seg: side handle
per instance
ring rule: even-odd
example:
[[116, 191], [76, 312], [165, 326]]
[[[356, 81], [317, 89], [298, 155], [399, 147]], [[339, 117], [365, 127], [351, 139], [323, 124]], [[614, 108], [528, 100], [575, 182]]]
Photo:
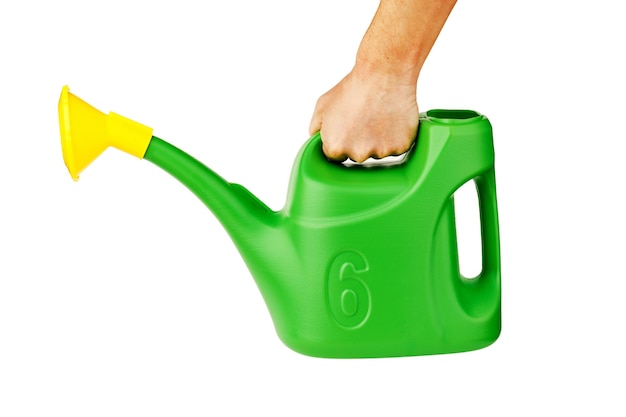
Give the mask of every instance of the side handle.
[[477, 188], [481, 223], [482, 249], [482, 270], [478, 278], [480, 281], [487, 281], [491, 284], [497, 286], [498, 296], [500, 291], [500, 257], [499, 228], [494, 167], [475, 178], [475, 183]]
[[473, 178], [478, 195], [481, 235], [482, 268], [480, 274], [473, 278], [465, 278], [458, 269], [453, 280], [458, 302], [466, 314], [482, 322], [486, 321], [492, 323], [499, 328], [501, 299], [500, 280], [500, 252], [498, 219], [494, 167]]
[[481, 229], [482, 261], [481, 273], [476, 278], [465, 278], [459, 273], [456, 284], [458, 300], [464, 311], [472, 317], [484, 323], [491, 323], [487, 327], [495, 333], [499, 333], [500, 321], [501, 292], [500, 285], [500, 251], [498, 218], [495, 181], [495, 173], [493, 167], [473, 179], [477, 188]]

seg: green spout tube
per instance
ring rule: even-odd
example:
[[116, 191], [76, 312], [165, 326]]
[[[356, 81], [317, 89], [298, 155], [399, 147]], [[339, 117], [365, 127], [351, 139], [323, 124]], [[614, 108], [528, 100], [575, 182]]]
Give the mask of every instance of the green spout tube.
[[299, 258], [290, 241], [289, 234], [285, 229], [285, 222], [281, 212], [274, 212], [241, 185], [228, 182], [212, 170], [188, 154], [158, 137], [152, 136], [143, 159], [150, 161], [177, 179], [198, 197], [215, 216], [227, 232], [252, 275], [263, 297], [277, 329], [286, 326], [285, 322], [290, 322], [290, 313], [295, 308], [291, 305], [295, 300], [293, 283], [289, 284], [285, 279], [293, 274], [294, 263]]
[[178, 148], [157, 137], [153, 136], [143, 158], [158, 166], [178, 180], [197, 196], [213, 213], [226, 230], [237, 247], [242, 254], [259, 247], [259, 238], [264, 235], [261, 229], [266, 229], [272, 222], [276, 213], [259, 200], [241, 185], [228, 182], [204, 164]]

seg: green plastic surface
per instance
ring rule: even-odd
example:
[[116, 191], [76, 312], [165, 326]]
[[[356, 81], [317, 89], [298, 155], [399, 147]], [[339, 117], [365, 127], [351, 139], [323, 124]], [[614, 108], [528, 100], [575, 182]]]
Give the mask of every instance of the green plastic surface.
[[[306, 355], [341, 358], [404, 356], [466, 351], [486, 347], [498, 338], [501, 326], [499, 239], [491, 124], [484, 116], [470, 110], [432, 110], [421, 115], [417, 142], [402, 164], [384, 167], [345, 166], [330, 162], [323, 156], [319, 134], [307, 141], [296, 158], [285, 207], [275, 213], [240, 185], [228, 183], [201, 163], [163, 140], [153, 137], [145, 157], [181, 181], [207, 205], [226, 229], [244, 259], [264, 298], [280, 338], [290, 348]], [[478, 191], [482, 240], [482, 272], [474, 279], [464, 278], [459, 271], [453, 193], [468, 180], [474, 180]]]

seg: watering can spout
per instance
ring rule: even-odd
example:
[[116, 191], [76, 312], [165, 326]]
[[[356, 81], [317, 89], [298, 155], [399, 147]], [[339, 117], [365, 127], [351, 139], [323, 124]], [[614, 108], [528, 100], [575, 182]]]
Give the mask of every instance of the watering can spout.
[[63, 158], [72, 178], [77, 181], [81, 172], [103, 152], [109, 147], [114, 147], [139, 158], [149, 160], [176, 178], [194, 193], [214, 214], [227, 231], [244, 258], [260, 256], [249, 252], [262, 250], [268, 246], [261, 243], [265, 231], [271, 230], [274, 234], [276, 229], [269, 226], [276, 217], [274, 212], [243, 187], [226, 181], [212, 170], [191, 156], [167, 142], [152, 135], [152, 129], [112, 112], [106, 115], [70, 92], [66, 85], [62, 90], [59, 102], [59, 118]]
[[259, 251], [263, 246], [258, 244], [262, 237], [258, 235], [265, 229], [270, 228], [277, 214], [241, 185], [228, 182], [212, 170], [196, 159], [165, 141], [153, 136], [143, 158], [150, 161], [164, 170], [177, 179], [194, 193], [214, 214], [227, 231], [236, 245], [245, 257], [249, 250]]

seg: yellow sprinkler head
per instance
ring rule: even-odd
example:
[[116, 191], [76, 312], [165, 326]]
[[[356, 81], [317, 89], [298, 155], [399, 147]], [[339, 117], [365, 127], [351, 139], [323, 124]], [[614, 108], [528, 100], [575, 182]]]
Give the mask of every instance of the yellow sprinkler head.
[[115, 147], [142, 159], [152, 137], [152, 128], [143, 125], [112, 112], [106, 115], [70, 92], [68, 86], [63, 86], [58, 105], [59, 121], [63, 158], [71, 176], [75, 181], [79, 179], [79, 174], [104, 151], [110, 146]]

